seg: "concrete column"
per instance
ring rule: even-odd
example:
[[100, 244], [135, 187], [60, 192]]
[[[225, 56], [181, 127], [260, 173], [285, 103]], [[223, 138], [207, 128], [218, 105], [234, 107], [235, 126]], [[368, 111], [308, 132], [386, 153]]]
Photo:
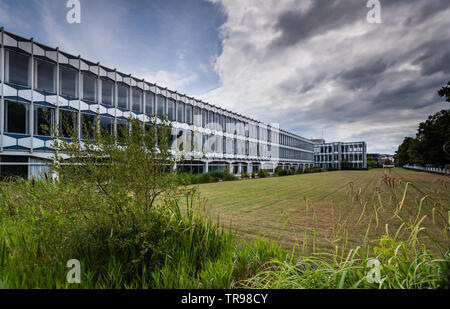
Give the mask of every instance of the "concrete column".
[[241, 174], [242, 172], [242, 163], [239, 163], [238, 166], [238, 174]]
[[233, 163], [231, 162], [227, 163], [229, 164], [229, 173], [232, 174], [233, 174]]
[[253, 170], [253, 164], [251, 163], [247, 163], [248, 165], [246, 166], [248, 166], [247, 170], [248, 174], [252, 174]]
[[209, 171], [209, 163], [207, 162], [205, 162], [204, 171], [204, 173], [208, 173]]

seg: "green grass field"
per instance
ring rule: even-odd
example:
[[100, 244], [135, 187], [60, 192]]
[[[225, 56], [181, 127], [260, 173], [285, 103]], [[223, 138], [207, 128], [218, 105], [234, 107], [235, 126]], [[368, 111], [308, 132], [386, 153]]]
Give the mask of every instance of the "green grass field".
[[[449, 179], [441, 176], [402, 170], [372, 170], [368, 171], [344, 171], [215, 183], [198, 186], [200, 196], [193, 186], [184, 187], [159, 199], [157, 205], [149, 209], [126, 190], [118, 191], [117, 196], [125, 199], [118, 207], [91, 182], [68, 180], [55, 183], [47, 182], [18, 181], [0, 184], [0, 285], [9, 288], [289, 288], [430, 288], [447, 287], [450, 280], [449, 245]], [[79, 259], [82, 272], [80, 284], [67, 282], [67, 260]], [[369, 262], [375, 258], [379, 261], [379, 282], [368, 281]], [[219, 226], [232, 227], [231, 233]]]
[[[450, 247], [445, 236], [447, 231], [438, 230], [432, 222], [440, 221], [445, 226], [449, 219], [448, 209], [450, 198], [450, 181], [448, 177], [402, 169], [394, 169], [390, 172], [381, 168], [367, 171], [340, 171], [290, 176], [216, 183], [199, 185], [199, 189], [206, 202], [207, 208], [214, 217], [219, 218], [221, 224], [226, 226], [231, 225], [239, 239], [247, 240], [254, 239], [260, 236], [274, 240], [288, 248], [296, 247], [310, 253], [323, 250], [331, 251], [338, 247], [352, 248], [363, 243], [364, 239], [376, 241], [387, 231], [394, 233], [401, 226], [395, 214], [404, 219], [413, 221], [427, 215], [421, 225], [428, 228], [430, 233], [445, 246]], [[446, 205], [447, 210], [438, 214], [436, 202]]]

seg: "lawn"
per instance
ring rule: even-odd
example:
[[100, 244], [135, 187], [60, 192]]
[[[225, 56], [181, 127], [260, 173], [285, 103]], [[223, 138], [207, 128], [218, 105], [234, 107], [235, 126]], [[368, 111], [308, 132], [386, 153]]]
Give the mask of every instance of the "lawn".
[[[446, 226], [449, 219], [450, 181], [448, 177], [402, 169], [384, 170], [380, 168], [367, 171], [339, 171], [289, 176], [216, 183], [199, 185], [199, 189], [211, 215], [220, 220], [220, 224], [232, 227], [238, 239], [247, 240], [254, 239], [260, 236], [276, 241], [287, 248], [302, 249], [309, 253], [316, 251], [333, 251], [337, 248], [354, 248], [362, 244], [367, 240], [377, 241], [387, 230], [394, 235], [401, 224], [399, 218], [412, 222], [426, 216], [422, 224], [444, 246], [450, 247], [445, 229], [438, 230], [437, 226]], [[408, 184], [403, 204], [402, 202], [407, 183]]]

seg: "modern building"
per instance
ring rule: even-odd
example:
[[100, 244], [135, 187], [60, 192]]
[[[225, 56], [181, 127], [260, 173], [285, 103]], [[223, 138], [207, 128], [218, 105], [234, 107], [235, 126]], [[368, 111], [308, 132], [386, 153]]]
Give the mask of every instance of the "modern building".
[[[2, 30], [0, 32], [0, 172], [1, 176], [18, 175], [30, 178], [48, 171], [47, 162], [53, 158], [52, 137], [55, 127], [65, 136], [70, 136], [73, 131], [81, 137], [85, 124], [96, 125], [113, 134], [117, 134], [118, 128], [125, 127], [130, 116], [139, 119], [144, 127], [152, 118], [162, 114], [167, 116], [172, 126], [173, 147], [184, 141], [193, 142], [194, 148], [188, 153], [187, 162], [182, 169], [196, 173], [227, 169], [236, 174], [261, 169], [271, 172], [278, 168], [308, 168], [314, 165], [313, 142], [293, 133], [282, 130], [275, 125], [269, 125], [149, 82], [59, 50]], [[50, 124], [48, 129], [41, 125], [46, 121]]]
[[382, 166], [386, 164], [390, 165], [394, 164], [394, 160], [393, 155], [387, 154], [386, 154], [371, 153], [367, 154], [368, 159], [370, 156], [376, 163], [378, 168], [379, 167], [384, 167]]
[[323, 143], [321, 142], [314, 144], [314, 158], [316, 167], [327, 168], [335, 168], [340, 169], [344, 168], [343, 162], [348, 162], [350, 168], [367, 168], [367, 148], [365, 142], [341, 142]]

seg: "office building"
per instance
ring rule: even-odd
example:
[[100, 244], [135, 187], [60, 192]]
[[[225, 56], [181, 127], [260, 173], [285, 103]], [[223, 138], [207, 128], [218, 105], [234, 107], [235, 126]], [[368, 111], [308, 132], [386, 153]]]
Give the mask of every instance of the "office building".
[[[98, 126], [112, 134], [117, 134], [119, 128], [126, 127], [129, 117], [139, 118], [144, 128], [151, 118], [164, 113], [172, 124], [173, 150], [181, 142], [192, 142], [194, 148], [187, 155], [187, 160], [181, 168], [188, 172], [199, 173], [227, 169], [236, 174], [262, 169], [272, 172], [277, 168], [308, 168], [314, 165], [313, 142], [295, 134], [191, 97], [97, 63], [10, 33], [0, 29], [0, 56], [0, 172], [2, 176], [17, 175], [25, 177], [37, 177], [48, 171], [47, 163], [53, 158], [52, 137], [56, 127], [62, 135], [69, 137], [74, 132], [83, 138], [84, 126]], [[49, 122], [48, 128], [42, 125]]]

